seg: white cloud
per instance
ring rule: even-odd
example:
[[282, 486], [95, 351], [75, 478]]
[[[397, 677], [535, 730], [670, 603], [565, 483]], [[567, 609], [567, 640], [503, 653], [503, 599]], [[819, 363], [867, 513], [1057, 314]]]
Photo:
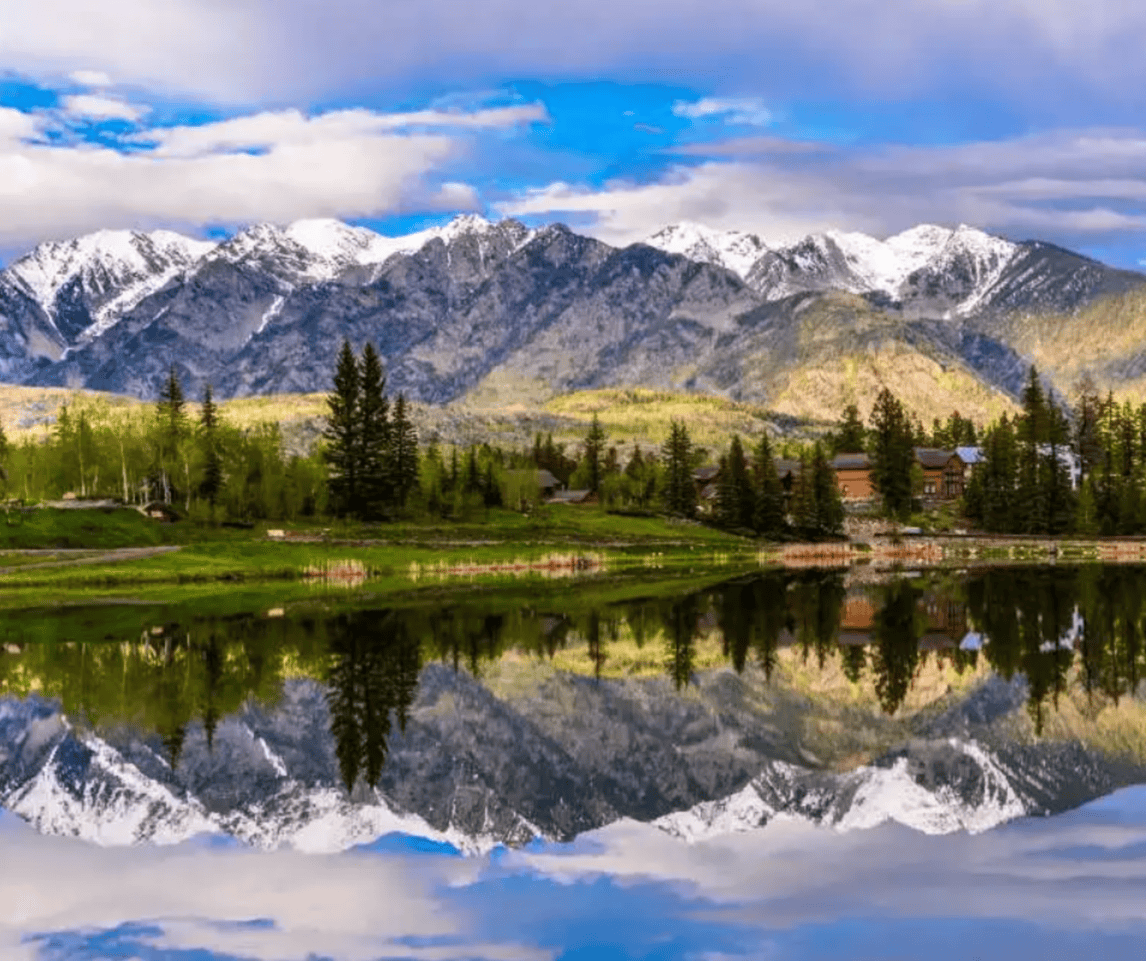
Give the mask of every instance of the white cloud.
[[727, 124], [765, 126], [773, 122], [774, 116], [760, 99], [747, 97], [729, 98], [710, 97], [691, 102], [685, 101], [676, 101], [672, 106], [672, 114], [691, 119], [719, 117]]
[[135, 0], [5, 0], [0, 59], [9, 70], [38, 76], [67, 75], [79, 64], [125, 83], [227, 102], [270, 103], [311, 102], [371, 84], [394, 84], [409, 92], [421, 81], [490, 84], [509, 76], [598, 77], [686, 82], [705, 87], [717, 76], [732, 89], [796, 93], [806, 90], [904, 95], [942, 88], [957, 96], [973, 87], [1060, 110], [1063, 88], [1074, 90], [1078, 117], [1090, 108], [1086, 94], [1121, 98], [1130, 107], [1146, 75], [1138, 47], [1146, 29], [1146, 6], [1122, 0], [932, 0], [814, 0], [798, 4], [785, 0], [586, 0], [573, 4], [539, 6], [535, 0], [483, 0], [459, 17], [457, 0], [243, 0], [166, 0], [161, 4], [142, 4]]
[[85, 70], [76, 70], [69, 74], [69, 79], [78, 85], [90, 88], [99, 88], [111, 86], [112, 82], [110, 77], [105, 73], [101, 71]]
[[39, 122], [36, 117], [10, 108], [0, 107], [0, 150], [10, 145], [14, 145], [23, 140], [32, 138], [39, 132]]
[[115, 98], [92, 94], [64, 96], [61, 101], [62, 110], [68, 115], [96, 120], [120, 119], [130, 122], [138, 121], [150, 111], [148, 107], [130, 104]]
[[498, 129], [525, 123], [549, 120], [543, 104], [496, 108], [469, 113], [426, 110], [406, 113], [386, 114], [360, 109], [334, 111], [309, 118], [297, 110], [258, 113], [203, 125], [156, 128], [133, 135], [130, 140], [154, 145], [154, 155], [158, 157], [192, 157], [221, 152], [267, 148], [277, 144], [316, 144], [326, 141], [375, 136], [387, 132], [417, 127], [465, 130]]
[[[123, 139], [141, 149], [126, 153], [94, 144], [24, 143], [45, 119], [0, 109], [0, 205], [6, 214], [0, 222], [0, 248], [8, 249], [101, 228], [162, 226], [190, 228], [206, 224], [244, 224], [260, 221], [285, 222], [308, 217], [366, 218], [418, 207], [429, 210], [477, 210], [481, 206], [474, 187], [440, 176], [445, 165], [468, 149], [471, 139], [480, 133], [548, 119], [543, 104], [527, 104], [470, 112], [421, 111], [389, 115], [365, 110], [343, 110], [307, 117], [298, 111], [264, 112], [208, 124], [141, 130]], [[111, 108], [89, 103], [81, 108], [106, 114]]]
[[716, 228], [749, 230], [777, 243], [790, 242], [808, 233], [830, 229], [857, 230], [883, 237], [922, 222], [972, 225], [1025, 239], [1032, 236], [1075, 247], [1097, 236], [1146, 234], [1146, 217], [1138, 211], [1146, 194], [1146, 138], [1140, 131], [1074, 131], [954, 146], [876, 147], [853, 150], [784, 142], [771, 139], [763, 146], [751, 139], [712, 145], [690, 145], [685, 152], [712, 156], [693, 166], [675, 166], [654, 183], [613, 182], [596, 191], [558, 183], [527, 191], [496, 206], [505, 215], [561, 216], [574, 213], [593, 221], [585, 230], [612, 244], [640, 240], [668, 223], [692, 219]]

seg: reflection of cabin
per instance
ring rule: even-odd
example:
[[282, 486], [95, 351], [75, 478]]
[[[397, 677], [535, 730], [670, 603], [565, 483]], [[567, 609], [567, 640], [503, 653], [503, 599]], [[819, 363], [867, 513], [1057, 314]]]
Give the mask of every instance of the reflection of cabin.
[[831, 466], [835, 473], [838, 487], [842, 499], [848, 501], [863, 501], [871, 499], [875, 496], [871, 475], [871, 465], [867, 454], [862, 452], [842, 453], [832, 459]]
[[849, 591], [845, 598], [840, 614], [839, 643], [843, 645], [867, 645], [871, 643], [876, 610], [871, 598], [866, 591]]
[[547, 503], [552, 504], [593, 505], [598, 503], [598, 496], [590, 490], [559, 490], [554, 492], [552, 496], [548, 498]]

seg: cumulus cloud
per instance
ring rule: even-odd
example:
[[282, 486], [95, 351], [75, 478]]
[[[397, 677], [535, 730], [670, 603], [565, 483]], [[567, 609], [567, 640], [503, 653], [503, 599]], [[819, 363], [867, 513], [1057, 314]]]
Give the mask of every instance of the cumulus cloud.
[[669, 71], [675, 80], [708, 86], [716, 76], [728, 86], [717, 94], [739, 91], [902, 94], [938, 89], [963, 97], [972, 88], [1061, 110], [1068, 89], [1080, 111], [1091, 93], [1121, 98], [1130, 108], [1146, 74], [1138, 46], [1146, 30], [1146, 7], [1121, 0], [1094, 0], [1084, 5], [1061, 0], [825, 0], [798, 4], [783, 0], [584, 0], [575, 4], [538, 6], [534, 0], [480, 0], [459, 17], [456, 0], [333, 0], [319, 5], [310, 0], [171, 0], [159, 5], [142, 5], [132, 0], [6, 0], [0, 59], [12, 70], [37, 76], [70, 74], [78, 63], [124, 82], [230, 102], [312, 102], [377, 81], [410, 89], [422, 81], [486, 84], [529, 74], [659, 80]]
[[61, 99], [62, 111], [71, 116], [93, 120], [109, 120], [113, 119], [134, 122], [139, 120], [149, 112], [149, 108], [141, 105], [133, 105], [119, 99], [96, 94], [67, 95]]
[[731, 98], [709, 97], [694, 101], [677, 101], [671, 106], [674, 115], [692, 119], [718, 117], [727, 124], [758, 126], [765, 126], [773, 122], [774, 116], [760, 99], [747, 97]]
[[[474, 187], [443, 175], [443, 168], [468, 150], [474, 136], [548, 119], [542, 104], [524, 104], [469, 112], [430, 110], [388, 114], [361, 109], [333, 111], [308, 117], [297, 110], [256, 113], [197, 126], [154, 127], [123, 136], [121, 142], [136, 148], [127, 152], [107, 146], [30, 140], [51, 116], [31, 116], [15, 110], [0, 110], [0, 204], [6, 213], [0, 228], [0, 247], [10, 248], [105, 227], [195, 226], [207, 224], [244, 224], [256, 221], [285, 222], [304, 217], [368, 218], [418, 208], [429, 210], [481, 209]], [[133, 119], [130, 106], [95, 95], [65, 98], [60, 115]]]
[[830, 229], [856, 230], [883, 237], [922, 222], [954, 225], [965, 223], [1021, 239], [1035, 237], [1074, 247], [1146, 234], [1146, 218], [1141, 209], [1146, 189], [1146, 136], [1135, 130], [1081, 130], [951, 146], [889, 146], [848, 149], [770, 139], [765, 142], [751, 138], [717, 145], [693, 144], [674, 152], [699, 155], [696, 164], [677, 164], [652, 183], [613, 181], [593, 191], [559, 182], [525, 192], [497, 205], [504, 215], [560, 217], [572, 213], [589, 222], [582, 228], [611, 243], [627, 243], [642, 239], [667, 223], [692, 219], [718, 228], [751, 230], [776, 243], [788, 243], [808, 233]]

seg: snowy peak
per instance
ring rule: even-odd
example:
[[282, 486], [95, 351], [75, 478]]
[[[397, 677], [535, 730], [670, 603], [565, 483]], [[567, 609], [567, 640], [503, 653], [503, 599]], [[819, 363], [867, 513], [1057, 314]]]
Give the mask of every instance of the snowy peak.
[[750, 269], [771, 248], [755, 234], [738, 231], [719, 231], [691, 222], [687, 221], [667, 226], [643, 241], [648, 245], [669, 253], [679, 254], [695, 261], [724, 267], [743, 277], [747, 276]]
[[501, 235], [520, 246], [532, 233], [517, 221], [509, 220], [493, 223], [477, 215], [461, 215], [446, 225], [395, 237], [385, 236], [365, 228], [351, 226], [333, 219], [306, 219], [293, 222], [284, 228], [269, 224], [258, 224], [241, 231], [219, 246], [210, 259], [226, 260], [235, 263], [256, 263], [288, 282], [324, 281], [332, 279], [349, 268], [379, 265], [395, 254], [414, 254], [436, 238], [448, 246], [463, 240]]
[[84, 278], [87, 292], [106, 297], [144, 278], [166, 272], [172, 268], [185, 269], [211, 250], [215, 244], [189, 238], [173, 232], [160, 230], [149, 233], [121, 230], [103, 230], [67, 241], [43, 243], [8, 267], [8, 272], [22, 282], [32, 296], [47, 307], [53, 304], [60, 289], [77, 277]]
[[67, 241], [42, 243], [4, 271], [37, 302], [55, 324], [64, 342], [87, 342], [114, 324], [125, 312], [187, 270], [213, 249], [215, 244], [163, 230], [146, 233], [123, 230], [103, 230]]
[[859, 294], [879, 293], [890, 299], [941, 314], [952, 312], [966, 313], [983, 303], [1004, 271], [1020, 250], [1021, 246], [964, 225], [952, 229], [926, 223], [881, 240], [862, 233], [831, 230], [808, 236], [793, 245], [764, 254], [742, 277], [769, 301], [803, 291], [842, 290]]

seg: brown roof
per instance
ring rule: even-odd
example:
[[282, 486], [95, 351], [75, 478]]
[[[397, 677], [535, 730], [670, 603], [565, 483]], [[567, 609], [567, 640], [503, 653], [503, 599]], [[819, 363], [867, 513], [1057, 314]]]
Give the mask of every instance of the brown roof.
[[560, 483], [551, 472], [546, 469], [539, 469], [537, 474], [539, 486], [544, 489], [560, 487]]
[[706, 466], [694, 470], [693, 477], [696, 482], [702, 483], [710, 481], [716, 478], [720, 470], [719, 466]]
[[915, 457], [923, 468], [935, 469], [944, 467], [954, 458], [959, 459], [955, 451], [921, 447], [914, 448]]
[[833, 458], [829, 465], [836, 470], [861, 469], [866, 469], [870, 467], [870, 461], [868, 455], [862, 452], [854, 453], [842, 453]]

